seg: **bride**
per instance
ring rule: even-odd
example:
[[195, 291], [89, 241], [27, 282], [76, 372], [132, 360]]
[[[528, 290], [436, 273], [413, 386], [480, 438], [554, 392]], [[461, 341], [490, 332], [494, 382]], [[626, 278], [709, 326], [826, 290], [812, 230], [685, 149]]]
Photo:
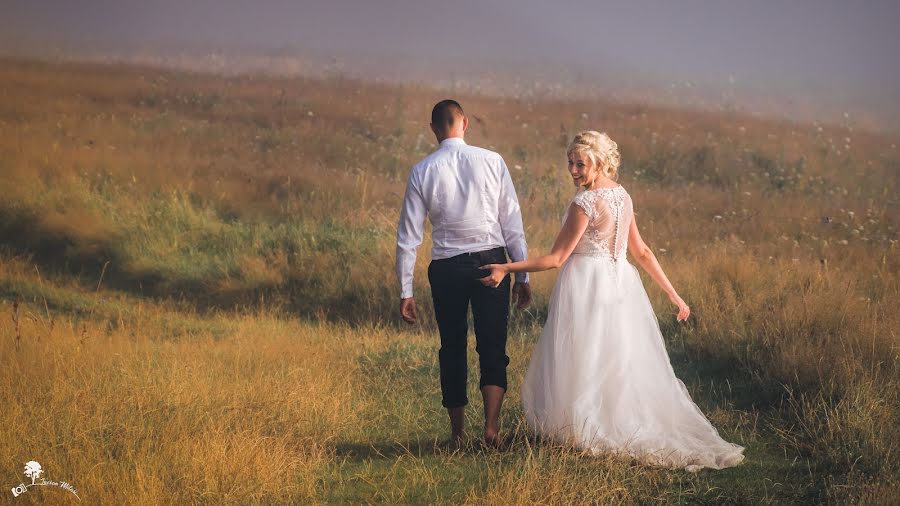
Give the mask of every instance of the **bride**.
[[672, 369], [656, 317], [635, 267], [626, 260], [626, 250], [662, 289], [678, 310], [677, 321], [685, 321], [691, 311], [672, 286], [649, 247], [642, 240], [634, 217], [631, 197], [623, 187], [615, 183], [620, 157], [616, 144], [605, 134], [594, 131], [579, 132], [567, 149], [569, 172], [579, 190], [568, 209], [565, 221], [549, 254], [519, 262], [484, 266], [492, 272], [480, 281], [487, 286], [497, 286], [509, 272], [532, 272], [561, 268], [550, 300], [548, 317], [532, 357], [522, 389], [522, 401], [528, 424], [537, 432], [557, 440], [568, 441], [591, 452], [624, 453], [647, 463], [696, 471], [705, 467], [719, 469], [736, 465], [743, 460], [743, 447], [724, 441], [697, 406]]

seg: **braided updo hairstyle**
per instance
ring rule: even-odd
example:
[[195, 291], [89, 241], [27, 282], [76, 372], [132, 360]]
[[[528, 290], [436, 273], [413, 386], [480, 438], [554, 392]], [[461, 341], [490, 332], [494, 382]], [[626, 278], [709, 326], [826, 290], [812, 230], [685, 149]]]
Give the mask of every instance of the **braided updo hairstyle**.
[[602, 174], [613, 181], [617, 180], [620, 161], [620, 154], [616, 143], [605, 133], [594, 131], [582, 131], [576, 135], [567, 148], [567, 155], [570, 156], [574, 153], [580, 153], [585, 155], [592, 160], [594, 166], [600, 170]]

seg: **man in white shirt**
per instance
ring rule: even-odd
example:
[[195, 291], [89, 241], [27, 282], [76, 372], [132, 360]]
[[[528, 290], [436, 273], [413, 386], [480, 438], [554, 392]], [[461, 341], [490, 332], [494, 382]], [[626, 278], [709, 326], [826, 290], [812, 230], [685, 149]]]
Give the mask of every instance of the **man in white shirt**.
[[[509, 276], [496, 288], [485, 287], [477, 279], [488, 275], [478, 267], [492, 263], [507, 263], [506, 251], [514, 262], [526, 259], [527, 249], [519, 204], [506, 164], [498, 153], [465, 144], [464, 136], [469, 122], [460, 105], [451, 99], [434, 105], [430, 126], [440, 144], [438, 149], [413, 167], [409, 176], [398, 229], [396, 267], [401, 286], [401, 316], [408, 323], [416, 322], [417, 314], [413, 290], [413, 275], [417, 247], [422, 243], [426, 214], [432, 223], [432, 259], [428, 273], [441, 342], [439, 355], [442, 403], [448, 409], [453, 441], [459, 444], [464, 436], [464, 411], [466, 404], [468, 309], [471, 303], [481, 376], [480, 384], [485, 410], [485, 441], [493, 446], [499, 443], [499, 413], [507, 386], [506, 368], [509, 363], [506, 347], [511, 282]], [[529, 304], [532, 295], [527, 274], [517, 274], [512, 295], [520, 310]]]

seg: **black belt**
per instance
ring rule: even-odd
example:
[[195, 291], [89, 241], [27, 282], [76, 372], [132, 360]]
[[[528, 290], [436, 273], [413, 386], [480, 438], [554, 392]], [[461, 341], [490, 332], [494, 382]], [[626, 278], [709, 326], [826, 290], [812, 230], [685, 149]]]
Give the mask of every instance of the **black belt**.
[[435, 262], [449, 262], [461, 260], [466, 260], [472, 257], [484, 257], [491, 256], [495, 254], [501, 254], [505, 257], [505, 247], [497, 247], [487, 250], [464, 253], [447, 258], [432, 260]]

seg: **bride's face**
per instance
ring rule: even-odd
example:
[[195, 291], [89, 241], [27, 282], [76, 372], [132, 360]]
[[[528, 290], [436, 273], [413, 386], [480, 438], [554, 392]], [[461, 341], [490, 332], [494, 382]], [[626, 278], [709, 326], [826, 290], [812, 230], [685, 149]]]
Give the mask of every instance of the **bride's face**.
[[568, 170], [573, 179], [574, 186], [580, 186], [588, 188], [592, 185], [595, 179], [595, 167], [591, 159], [582, 153], [574, 152], [568, 156]]

